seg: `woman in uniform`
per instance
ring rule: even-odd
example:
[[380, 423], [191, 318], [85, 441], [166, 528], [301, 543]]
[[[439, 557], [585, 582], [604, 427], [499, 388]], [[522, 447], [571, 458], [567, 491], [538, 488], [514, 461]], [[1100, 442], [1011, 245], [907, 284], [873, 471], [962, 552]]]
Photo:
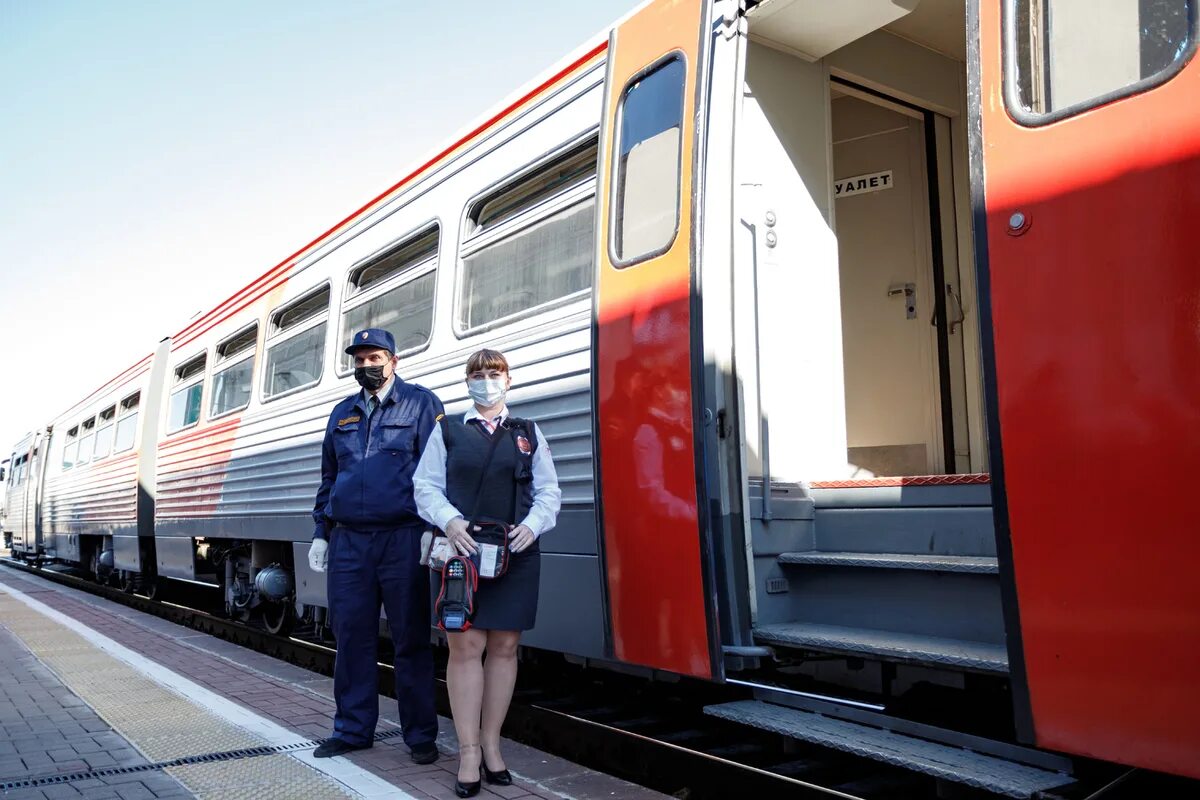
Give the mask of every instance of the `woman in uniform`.
[[[537, 608], [540, 566], [539, 537], [554, 527], [562, 498], [547, 442], [535, 424], [511, 417], [504, 401], [511, 381], [507, 359], [499, 351], [484, 349], [472, 355], [466, 365], [466, 385], [474, 405], [460, 418], [444, 417], [431, 436], [412, 480], [419, 516], [444, 532], [455, 551], [466, 556], [479, 549], [466, 516], [511, 524], [509, 569], [502, 577], [479, 580], [471, 629], [447, 633], [450, 653], [446, 679], [460, 748], [460, 759], [455, 790], [458, 797], [471, 797], [480, 791], [482, 777], [498, 786], [512, 783], [499, 748], [500, 732], [511, 699], [517, 671], [517, 648], [521, 631], [533, 628]], [[433, 588], [435, 599], [441, 583], [435, 575]]]

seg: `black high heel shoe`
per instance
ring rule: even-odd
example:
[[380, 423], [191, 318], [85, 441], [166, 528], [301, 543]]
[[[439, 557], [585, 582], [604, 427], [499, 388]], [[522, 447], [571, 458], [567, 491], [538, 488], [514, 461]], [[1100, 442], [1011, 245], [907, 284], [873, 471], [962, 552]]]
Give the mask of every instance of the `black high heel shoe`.
[[[464, 783], [456, 777], [454, 788], [456, 796], [462, 798], [467, 798], [476, 796], [481, 790], [482, 781], [477, 779], [476, 781]], [[479, 745], [460, 745], [460, 760], [462, 749], [466, 747], [479, 747]], [[480, 765], [480, 770], [487, 770], [482, 764], [482, 754], [481, 752]]]
[[505, 786], [511, 786], [513, 781], [511, 774], [507, 768], [494, 772], [487, 767], [485, 763], [482, 766], [484, 777], [489, 784]]

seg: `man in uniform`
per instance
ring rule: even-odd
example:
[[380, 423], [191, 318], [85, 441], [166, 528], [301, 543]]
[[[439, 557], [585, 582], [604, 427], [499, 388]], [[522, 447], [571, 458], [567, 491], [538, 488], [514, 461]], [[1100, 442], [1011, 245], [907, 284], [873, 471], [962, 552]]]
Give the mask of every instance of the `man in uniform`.
[[434, 702], [434, 669], [430, 639], [429, 570], [418, 563], [424, 524], [417, 514], [411, 481], [422, 451], [444, 410], [439, 398], [426, 388], [405, 382], [397, 376], [393, 334], [380, 328], [357, 332], [345, 351], [354, 358], [355, 378], [363, 390], [338, 403], [327, 423], [322, 452], [322, 480], [314, 506], [315, 533], [308, 557], [314, 571], [328, 571], [328, 602], [336, 641], [334, 735], [316, 748], [315, 757], [329, 757], [372, 746], [377, 718], [377, 641], [381, 602], [385, 609], [395, 653], [395, 684], [403, 735], [415, 762], [426, 765], [436, 760], [437, 719]]

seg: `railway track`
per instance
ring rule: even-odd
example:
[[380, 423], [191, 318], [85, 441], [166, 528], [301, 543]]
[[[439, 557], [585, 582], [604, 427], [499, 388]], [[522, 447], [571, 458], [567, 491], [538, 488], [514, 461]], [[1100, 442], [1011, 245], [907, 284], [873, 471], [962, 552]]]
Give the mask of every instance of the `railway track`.
[[[732, 797], [845, 798], [852, 800], [903, 800], [988, 797], [928, 777], [826, 749], [798, 743], [703, 715], [703, 705], [748, 697], [743, 689], [684, 680], [668, 683], [578, 666], [537, 651], [523, 666], [504, 732], [510, 738], [589, 767], [685, 800]], [[36, 575], [219, 638], [324, 675], [333, 675], [334, 647], [298, 633], [290, 636], [276, 635], [256, 625], [227, 618], [211, 609], [218, 600], [216, 592], [185, 584], [172, 584], [152, 598], [101, 584], [68, 569], [37, 567], [9, 558], [0, 558], [0, 565]], [[1052, 796], [1058, 798], [1173, 797], [1170, 787], [1156, 782], [1161, 777], [1132, 774], [1109, 788], [1105, 782]], [[444, 678], [444, 651], [438, 648], [438, 713], [450, 714]], [[394, 696], [391, 664], [379, 663], [379, 693]], [[381, 659], [390, 657], [390, 647], [382, 640]], [[1143, 794], [1149, 785], [1160, 787], [1151, 795]]]
[[[936, 796], [931, 781], [868, 761], [789, 747], [777, 738], [703, 716], [702, 705], [714, 702], [711, 686], [651, 683], [639, 678], [575, 666], [558, 660], [533, 659], [522, 671], [504, 732], [508, 737], [586, 766], [687, 800], [738, 796], [753, 797], [841, 798], [872, 800], [876, 798], [927, 798]], [[0, 565], [83, 591], [325, 675], [333, 675], [334, 647], [298, 635], [278, 636], [254, 625], [230, 619], [203, 607], [210, 591], [182, 584], [161, 588], [154, 599], [98, 583], [73, 571], [36, 567], [10, 558], [0, 558]], [[444, 653], [439, 650], [438, 711], [448, 716], [449, 704], [444, 679]], [[391, 664], [379, 663], [379, 693], [394, 697]], [[737, 691], [726, 691], [717, 700], [740, 698]], [[389, 657], [384, 639], [381, 643], [381, 659]]]

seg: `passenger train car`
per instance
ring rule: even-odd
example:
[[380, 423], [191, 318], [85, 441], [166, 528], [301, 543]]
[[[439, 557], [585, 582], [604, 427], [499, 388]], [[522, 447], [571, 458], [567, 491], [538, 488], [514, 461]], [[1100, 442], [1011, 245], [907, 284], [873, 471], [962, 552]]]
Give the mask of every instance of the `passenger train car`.
[[[544, 428], [565, 494], [559, 526], [543, 540], [542, 608], [525, 645], [573, 659], [746, 686], [756, 699], [709, 712], [836, 747], [842, 735], [882, 754], [877, 735], [967, 749], [1061, 779], [1081, 756], [1200, 778], [1200, 694], [1194, 691], [1200, 631], [1192, 493], [1200, 460], [1200, 283], [1189, 228], [1200, 212], [1200, 82], [1195, 0], [857, 0], [853, 2], [651, 0], [577, 51], [376, 198], [158, 344], [148, 355], [16, 445], [7, 475], [6, 524], [20, 558], [73, 562], [143, 592], [167, 578], [221, 586], [230, 612], [275, 628], [325, 620], [325, 579], [306, 567], [323, 426], [332, 404], [356, 389], [343, 349], [351, 332], [371, 324], [395, 333], [403, 377], [437, 391], [452, 413], [466, 409], [463, 362], [482, 345], [503, 349], [513, 364], [512, 408]], [[970, 764], [948, 771], [969, 783]]]

